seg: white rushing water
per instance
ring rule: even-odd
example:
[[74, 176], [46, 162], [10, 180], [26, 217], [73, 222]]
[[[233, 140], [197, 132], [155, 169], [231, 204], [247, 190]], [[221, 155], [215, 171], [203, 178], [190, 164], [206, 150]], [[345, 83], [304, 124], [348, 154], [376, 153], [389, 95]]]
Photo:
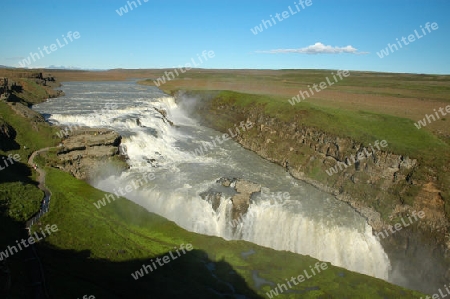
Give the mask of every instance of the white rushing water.
[[[187, 116], [184, 108], [177, 105], [172, 97], [166, 95], [154, 87], [140, 86], [132, 82], [73, 82], [62, 85], [66, 96], [37, 105], [33, 108], [45, 115], [50, 122], [65, 125], [83, 125], [93, 127], [109, 127], [121, 133], [124, 138], [122, 142], [126, 147], [131, 168], [119, 177], [113, 177], [93, 183], [96, 187], [111, 192], [118, 186], [125, 186], [140, 174], [155, 172], [155, 180], [149, 182], [146, 186], [125, 195], [129, 199], [193, 232], [218, 236], [228, 239], [241, 239], [279, 250], [286, 250], [314, 257], [351, 270], [388, 280], [390, 268], [390, 262], [381, 245], [372, 234], [372, 230], [365, 220], [347, 205], [335, 199], [330, 195], [292, 178], [280, 167], [262, 159], [255, 154], [242, 148], [232, 140], [226, 141], [201, 156], [192, 155], [194, 149], [223, 134], [201, 126]], [[219, 206], [215, 211], [210, 202], [202, 199], [199, 194], [217, 186], [216, 180], [223, 177], [241, 178], [268, 188], [273, 192], [288, 192], [291, 198], [281, 201], [271, 201], [256, 195], [246, 215], [240, 218], [235, 229], [231, 223], [231, 195], [223, 195]], [[167, 111], [169, 119], [174, 122], [175, 127], [167, 123], [155, 108]]]

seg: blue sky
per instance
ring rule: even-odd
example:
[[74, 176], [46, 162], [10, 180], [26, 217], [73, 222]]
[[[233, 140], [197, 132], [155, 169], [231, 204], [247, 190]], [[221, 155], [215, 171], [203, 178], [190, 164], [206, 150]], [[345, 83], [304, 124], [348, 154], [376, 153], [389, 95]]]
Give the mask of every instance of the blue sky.
[[[298, 0], [226, 0], [222, 1], [208, 0], [134, 0], [137, 6], [132, 11], [126, 0], [0, 0], [3, 27], [0, 51], [0, 65], [19, 67], [19, 61], [30, 57], [30, 52], [38, 53], [38, 48], [49, 47], [58, 39], [63, 46], [30, 61], [29, 67], [46, 67], [51, 65], [95, 69], [126, 68], [164, 68], [184, 65], [193, 59], [198, 62], [197, 54], [205, 50], [214, 51], [215, 57], [203, 62], [199, 67], [206, 68], [284, 69], [339, 69], [394, 72], [450, 74], [450, 17], [450, 0], [311, 0], [311, 5], [302, 7]], [[389, 52], [388, 56], [381, 58], [376, 54], [390, 43], [414, 33], [416, 29], [420, 37]], [[251, 29], [270, 19], [271, 14], [277, 22], [257, 34], [253, 34]], [[66, 36], [69, 31], [79, 31], [80, 37], [65, 44], [62, 35]], [[424, 35], [421, 29], [428, 22], [437, 24], [439, 28]], [[274, 14], [284, 12], [287, 18], [279, 21]], [[115, 11], [126, 6], [128, 11], [121, 16]]]

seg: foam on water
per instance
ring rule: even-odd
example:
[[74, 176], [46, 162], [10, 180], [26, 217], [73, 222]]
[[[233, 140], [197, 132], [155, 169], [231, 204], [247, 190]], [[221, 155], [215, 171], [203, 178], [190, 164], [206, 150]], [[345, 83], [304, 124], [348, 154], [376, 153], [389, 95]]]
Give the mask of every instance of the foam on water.
[[[200, 156], [192, 155], [193, 150], [221, 133], [200, 126], [186, 115], [173, 98], [163, 94], [155, 87], [138, 86], [131, 82], [119, 82], [81, 83], [66, 83], [64, 89], [66, 96], [48, 101], [35, 107], [40, 113], [49, 113], [49, 121], [64, 125], [75, 124], [93, 127], [110, 127], [125, 136], [122, 142], [126, 147], [131, 168], [119, 177], [113, 177], [95, 183], [96, 187], [111, 192], [118, 186], [126, 186], [136, 174], [155, 172], [156, 180], [124, 196], [148, 209], [173, 221], [185, 229], [202, 234], [219, 236], [229, 240], [241, 239], [279, 250], [286, 250], [311, 256], [351, 270], [388, 280], [390, 265], [389, 259], [364, 219], [348, 206], [329, 195], [290, 177], [279, 167], [262, 159], [230, 140]], [[250, 206], [247, 214], [241, 217], [235, 228], [232, 224], [230, 196], [222, 195], [220, 207], [215, 211], [210, 203], [200, 197], [200, 193], [214, 187], [219, 177], [236, 177], [249, 180], [276, 191], [290, 192], [290, 200], [276, 203], [255, 199]], [[165, 110], [175, 126], [169, 125], [155, 108]], [[109, 103], [117, 104], [117, 109], [97, 113]]]

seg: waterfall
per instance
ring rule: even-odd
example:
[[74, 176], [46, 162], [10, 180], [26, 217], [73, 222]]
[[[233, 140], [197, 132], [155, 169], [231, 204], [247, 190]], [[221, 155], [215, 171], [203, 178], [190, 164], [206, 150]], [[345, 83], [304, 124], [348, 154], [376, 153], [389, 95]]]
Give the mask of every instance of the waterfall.
[[[325, 193], [286, 175], [283, 169], [262, 159], [255, 154], [243, 149], [232, 140], [225, 142], [202, 156], [194, 156], [189, 153], [220, 133], [201, 126], [187, 116], [172, 98], [153, 87], [136, 86], [133, 82], [106, 82], [80, 83], [65, 83], [65, 97], [50, 100], [46, 103], [36, 105], [35, 109], [43, 113], [51, 113], [49, 120], [63, 125], [76, 124], [91, 126], [106, 126], [119, 132], [123, 137], [123, 144], [129, 158], [130, 169], [119, 177], [111, 177], [94, 183], [95, 187], [111, 192], [119, 186], [125, 186], [135, 177], [143, 173], [154, 172], [156, 179], [138, 190], [125, 194], [127, 198], [193, 232], [221, 237], [228, 240], [244, 240], [278, 250], [285, 250], [313, 257], [350, 270], [387, 280], [390, 269], [390, 262], [380, 243], [373, 235], [371, 228], [362, 217], [345, 204]], [[238, 219], [231, 219], [231, 195], [223, 193], [220, 199], [220, 205], [214, 210], [211, 204], [199, 195], [213, 186], [218, 178], [225, 176], [243, 178], [277, 191], [290, 192], [290, 200], [273, 202], [256, 199], [252, 201], [246, 214]], [[167, 116], [175, 125], [168, 123], [156, 109], [167, 111]], [[101, 111], [103, 106], [114, 104], [115, 109]]]

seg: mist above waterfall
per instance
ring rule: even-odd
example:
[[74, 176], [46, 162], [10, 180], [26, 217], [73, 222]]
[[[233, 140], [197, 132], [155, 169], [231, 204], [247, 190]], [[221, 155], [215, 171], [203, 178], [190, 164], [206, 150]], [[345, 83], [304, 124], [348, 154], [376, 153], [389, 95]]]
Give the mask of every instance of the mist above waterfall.
[[[60, 124], [78, 124], [93, 127], [108, 127], [117, 131], [123, 136], [122, 142], [129, 158], [130, 169], [118, 177], [111, 177], [93, 182], [96, 187], [111, 192], [119, 186], [125, 186], [138, 176], [151, 172], [155, 173], [155, 179], [125, 195], [129, 199], [193, 232], [222, 237], [228, 240], [241, 239], [278, 250], [286, 250], [314, 257], [351, 270], [387, 280], [389, 276], [390, 262], [385, 252], [364, 219], [346, 204], [337, 200], [333, 196], [289, 176], [284, 169], [265, 160], [241, 147], [232, 140], [228, 140], [201, 156], [191, 155], [192, 151], [221, 133], [202, 126], [188, 116], [184, 107], [196, 106], [196, 98], [189, 99], [188, 105], [177, 105], [174, 99], [154, 87], [140, 86], [132, 82], [99, 82], [95, 83], [65, 83], [64, 90], [67, 95], [36, 106], [36, 110], [50, 114], [49, 121]], [[236, 225], [232, 226], [231, 209], [231, 195], [222, 194], [218, 208], [214, 209], [210, 202], [203, 199], [199, 194], [217, 186], [216, 180], [223, 177], [241, 178], [276, 192], [288, 192], [290, 197], [281, 201], [264, 200], [258, 195], [254, 196], [249, 208]], [[107, 103], [114, 103], [118, 108], [104, 113], [95, 113]], [[173, 125], [165, 120], [160, 111], [164, 111]]]

